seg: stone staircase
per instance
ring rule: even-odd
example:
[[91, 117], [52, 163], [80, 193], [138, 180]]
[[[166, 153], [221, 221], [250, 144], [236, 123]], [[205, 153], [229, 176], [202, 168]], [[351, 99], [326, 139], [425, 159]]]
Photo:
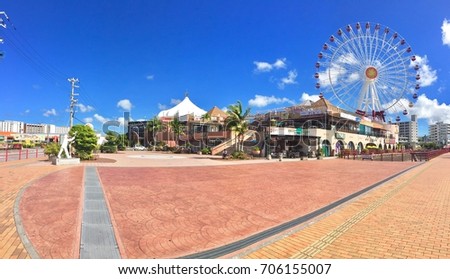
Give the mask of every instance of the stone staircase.
[[[211, 154], [214, 155], [219, 154], [225, 150], [226, 149], [234, 148], [235, 143], [236, 145], [237, 137], [232, 137], [232, 138], [218, 145], [213, 147], [211, 150]], [[248, 130], [248, 131], [244, 133], [243, 141], [245, 141], [249, 139], [251, 137], [257, 132], [253, 130]]]

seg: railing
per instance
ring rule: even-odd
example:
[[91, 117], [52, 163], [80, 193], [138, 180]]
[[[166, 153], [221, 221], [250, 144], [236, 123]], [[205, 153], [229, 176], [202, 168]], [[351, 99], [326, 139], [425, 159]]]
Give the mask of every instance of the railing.
[[6, 162], [10, 161], [27, 159], [36, 158], [40, 157], [45, 156], [44, 151], [45, 150], [41, 148], [37, 148], [35, 149], [8, 149], [0, 150], [0, 162]]
[[[218, 154], [224, 150], [232, 146], [236, 143], [237, 139], [236, 137], [232, 137], [232, 138], [218, 145], [213, 147], [211, 150], [211, 154], [214, 155]], [[256, 132], [253, 130], [248, 130], [244, 135], [243, 139], [244, 141], [251, 137]]]
[[411, 161], [420, 161], [425, 160], [423, 161], [428, 161], [442, 154], [450, 152], [450, 148], [446, 148], [444, 149], [428, 151], [423, 151], [411, 152]]
[[339, 157], [344, 159], [363, 160], [369, 159], [375, 161], [427, 161], [432, 159], [442, 154], [450, 152], [450, 149], [439, 149], [441, 150], [423, 151], [381, 151], [366, 153], [359, 154], [357, 151], [345, 152], [339, 155]]
[[351, 152], [345, 151], [338, 157], [345, 159], [362, 160], [383, 161], [408, 161], [411, 159], [411, 155], [409, 151], [403, 151], [381, 150], [383, 151], [378, 150], [370, 151], [366, 153], [359, 153], [356, 151], [349, 151]]

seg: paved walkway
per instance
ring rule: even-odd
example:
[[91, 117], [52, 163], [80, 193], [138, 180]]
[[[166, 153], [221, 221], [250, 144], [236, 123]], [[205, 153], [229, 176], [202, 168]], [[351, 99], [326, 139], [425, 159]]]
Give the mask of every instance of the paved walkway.
[[417, 167], [323, 216], [225, 256], [239, 258], [450, 258], [449, 234], [450, 192], [450, 153], [423, 164], [408, 162], [380, 162], [344, 160], [317, 160], [311, 161], [287, 160], [280, 162], [274, 160], [226, 161], [191, 155], [167, 155], [144, 152], [133, 152], [119, 155], [104, 155], [100, 161], [83, 164], [79, 167], [52, 166], [47, 162], [36, 160], [0, 164], [0, 258], [79, 258], [80, 235], [83, 206], [83, 180], [86, 164], [97, 168], [122, 258], [170, 258], [183, 256], [218, 247], [263, 231], [304, 215], [413, 166]]
[[29, 160], [16, 161], [5, 163], [0, 163], [0, 251], [0, 258], [6, 258], [17, 259], [30, 258], [30, 256], [21, 240], [16, 228], [16, 224], [14, 216], [15, 208], [17, 213], [18, 203], [18, 198], [21, 194], [21, 190], [30, 183], [46, 176], [56, 171], [65, 169], [63, 167], [52, 166], [47, 163], [42, 163], [37, 159], [27, 159]]
[[403, 259], [408, 258], [425, 259], [450, 258], [450, 183], [450, 155], [446, 154], [430, 161], [387, 183], [382, 186], [336, 210], [331, 214], [312, 223], [301, 226], [276, 238], [267, 241], [239, 255], [237, 257], [262, 259], [271, 258], [303, 258], [318, 259], [337, 258], [341, 259], [352, 258], [385, 258], [392, 259], [399, 258]]

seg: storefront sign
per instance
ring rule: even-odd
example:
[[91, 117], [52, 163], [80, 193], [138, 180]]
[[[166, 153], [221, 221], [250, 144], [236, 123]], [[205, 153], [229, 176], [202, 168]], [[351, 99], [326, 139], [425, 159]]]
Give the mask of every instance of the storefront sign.
[[357, 117], [354, 116], [346, 113], [341, 112], [340, 115], [341, 118], [349, 119], [350, 120], [357, 121]]
[[301, 128], [294, 128], [276, 127], [270, 127], [270, 134], [273, 135], [287, 135], [285, 136], [292, 135], [303, 135], [303, 129]]
[[335, 138], [338, 139], [345, 139], [345, 134], [343, 133], [335, 133]]
[[303, 116], [315, 115], [319, 115], [323, 114], [323, 111], [319, 110], [304, 110], [300, 112], [300, 115]]

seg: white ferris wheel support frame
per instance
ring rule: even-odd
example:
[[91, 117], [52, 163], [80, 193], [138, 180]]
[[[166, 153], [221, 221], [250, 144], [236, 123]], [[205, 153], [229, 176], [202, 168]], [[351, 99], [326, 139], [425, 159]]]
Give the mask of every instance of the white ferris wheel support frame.
[[408, 92], [413, 83], [409, 81], [415, 74], [411, 73], [410, 55], [411, 47], [396, 32], [391, 35], [388, 27], [382, 29], [379, 23], [374, 29], [367, 25], [365, 29], [358, 23], [356, 33], [349, 24], [346, 32], [339, 29], [338, 36], [330, 36], [330, 45], [324, 44], [324, 53], [320, 53], [325, 59], [328, 64], [325, 63], [328, 82], [335, 97], [345, 106], [356, 111], [384, 113], [384, 111], [400, 106], [404, 108], [400, 101]]

